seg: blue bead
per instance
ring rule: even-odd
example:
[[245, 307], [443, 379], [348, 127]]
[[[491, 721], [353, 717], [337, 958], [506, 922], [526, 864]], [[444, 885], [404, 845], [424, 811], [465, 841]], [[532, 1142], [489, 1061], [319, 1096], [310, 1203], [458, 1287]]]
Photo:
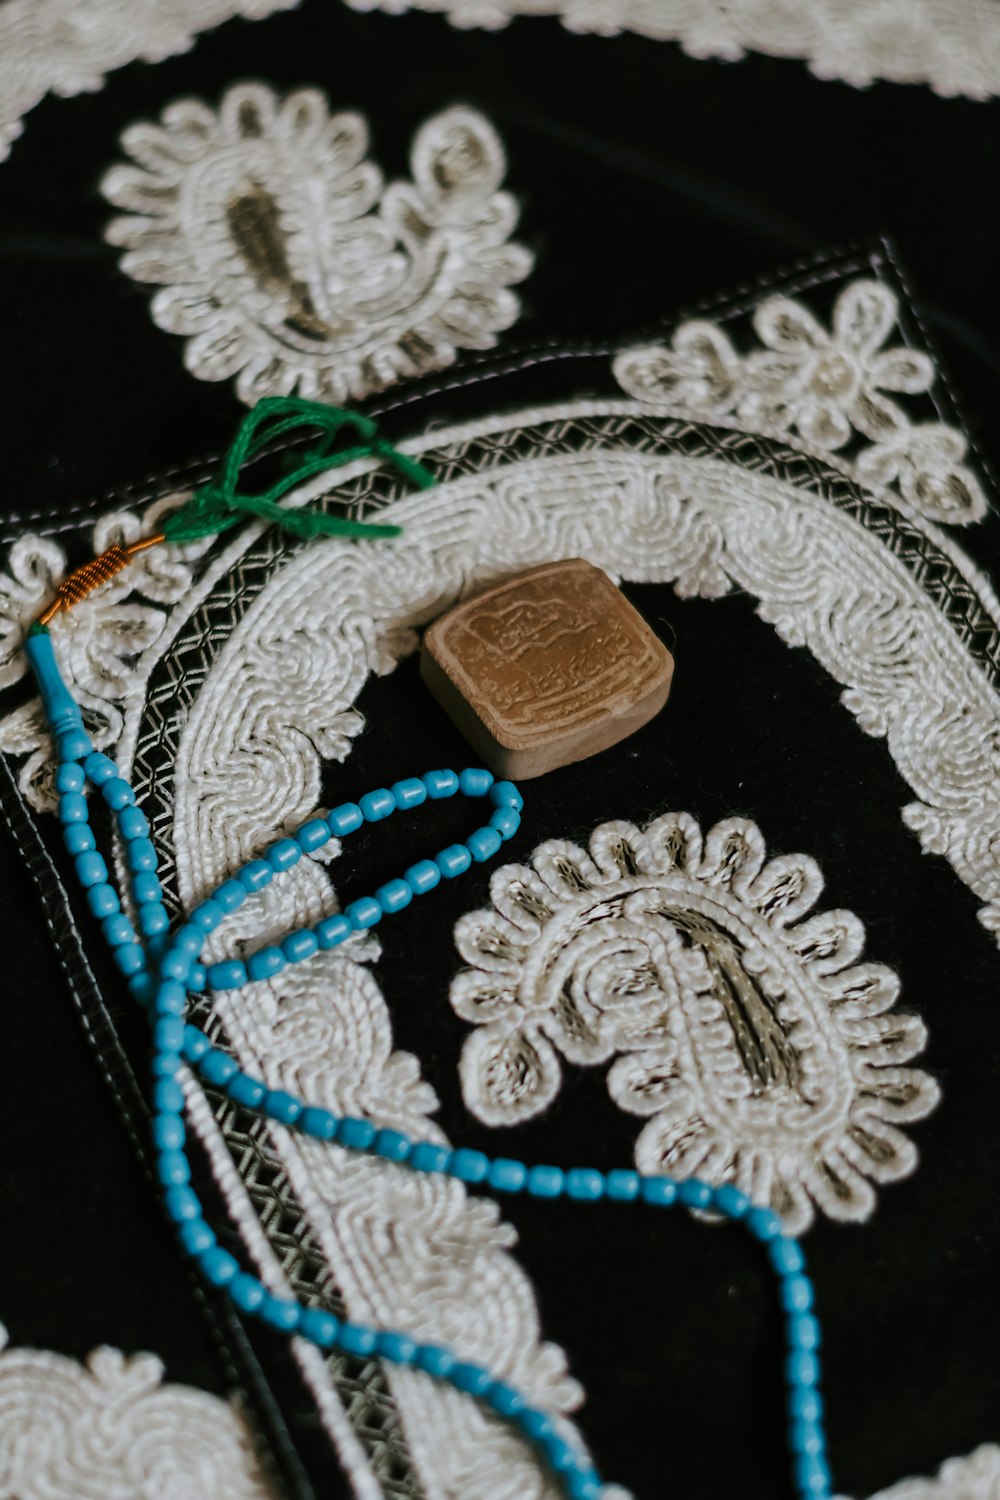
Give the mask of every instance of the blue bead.
[[814, 1423], [822, 1419], [824, 1408], [822, 1395], [816, 1387], [798, 1386], [791, 1389], [788, 1394], [788, 1407], [790, 1420]]
[[122, 837], [127, 841], [148, 837], [150, 830], [150, 825], [144, 813], [137, 806], [125, 806], [120, 812], [117, 819], [118, 827]]
[[155, 996], [157, 984], [157, 978], [148, 969], [141, 973], [133, 976], [128, 981], [128, 987], [130, 992], [139, 1004], [144, 1008], [148, 1008], [152, 1003]]
[[812, 1387], [817, 1385], [819, 1377], [819, 1363], [815, 1354], [807, 1351], [793, 1350], [786, 1356], [785, 1369], [787, 1383], [791, 1386]]
[[800, 1493], [811, 1500], [825, 1500], [830, 1493], [831, 1477], [829, 1466], [822, 1455], [801, 1455], [795, 1466], [795, 1474]]
[[503, 1382], [495, 1381], [492, 1386], [489, 1395], [490, 1403], [500, 1416], [509, 1419], [516, 1418], [524, 1407], [523, 1398], [515, 1388]]
[[95, 851], [88, 851], [77, 856], [75, 863], [75, 871], [78, 881], [84, 888], [107, 883], [108, 877], [108, 871], [103, 857]]
[[493, 774], [484, 768], [466, 768], [459, 775], [459, 788], [463, 795], [470, 797], [485, 797], [490, 791], [494, 783]]
[[470, 851], [465, 845], [453, 844], [444, 849], [436, 856], [435, 861], [443, 876], [447, 878], [453, 878], [465, 872], [472, 866], [472, 856]]
[[644, 1202], [652, 1206], [665, 1207], [672, 1205], [676, 1201], [678, 1191], [677, 1184], [670, 1178], [663, 1176], [642, 1177], [641, 1186], [641, 1194]]
[[426, 787], [428, 797], [433, 800], [450, 797], [456, 794], [459, 788], [459, 777], [451, 770], [438, 770], [426, 773], [421, 779]]
[[268, 979], [283, 971], [287, 964], [287, 960], [279, 948], [270, 946], [259, 950], [246, 960], [246, 967], [248, 975], [250, 981], [257, 982]]
[[160, 1183], [166, 1188], [184, 1185], [190, 1180], [190, 1172], [187, 1160], [183, 1152], [179, 1150], [168, 1150], [159, 1154], [157, 1161], [157, 1173]]
[[553, 1470], [557, 1473], [565, 1473], [567, 1469], [575, 1468], [577, 1460], [577, 1450], [566, 1441], [559, 1433], [555, 1432], [547, 1440], [544, 1446], [546, 1455]]
[[99, 787], [110, 780], [119, 777], [118, 766], [106, 755], [95, 751], [88, 754], [84, 762], [84, 769], [88, 779], [93, 785]]
[[697, 1179], [688, 1179], [678, 1184], [677, 1191], [678, 1201], [687, 1207], [699, 1210], [707, 1210], [712, 1203], [714, 1195], [711, 1186]]
[[249, 1108], [257, 1109], [266, 1097], [267, 1091], [266, 1086], [259, 1081], [241, 1072], [233, 1076], [226, 1085], [226, 1090], [229, 1096], [236, 1102]]
[[119, 897], [110, 885], [97, 885], [90, 888], [86, 895], [87, 905], [94, 916], [101, 919], [119, 912], [121, 908]]
[[376, 890], [375, 897], [383, 912], [387, 915], [397, 912], [409, 905], [413, 897], [413, 892], [405, 880], [397, 878], [388, 882]]
[[338, 1129], [338, 1142], [349, 1149], [366, 1150], [370, 1148], [375, 1139], [376, 1133], [376, 1128], [370, 1121], [348, 1117], [341, 1119]]
[[397, 1163], [404, 1162], [409, 1155], [411, 1144], [410, 1138], [404, 1134], [390, 1129], [380, 1129], [375, 1136], [373, 1143], [373, 1148], [376, 1153], [383, 1158]]
[[106, 780], [101, 787], [102, 794], [109, 807], [116, 812], [135, 802], [135, 795], [129, 783], [119, 776]]
[[515, 785], [508, 781], [502, 781], [494, 784], [490, 792], [490, 799], [494, 806], [498, 808], [503, 807], [510, 808], [519, 813], [523, 807], [523, 798]]
[[501, 836], [495, 829], [488, 827], [481, 827], [470, 834], [466, 841], [466, 845], [477, 862], [485, 862], [494, 856], [500, 849], [502, 842]]
[[63, 838], [65, 847], [70, 855], [75, 856], [96, 848], [96, 838], [88, 823], [67, 823], [63, 830]]
[[57, 752], [61, 761], [69, 763], [85, 760], [93, 751], [93, 746], [89, 735], [81, 729], [70, 729], [58, 735], [57, 740]]
[[383, 914], [382, 909], [377, 900], [369, 896], [360, 898], [350, 903], [345, 909], [345, 914], [354, 929], [361, 930], [372, 927], [380, 921]]
[[358, 804], [366, 821], [371, 822], [381, 821], [395, 811], [395, 803], [392, 792], [385, 788], [379, 788], [365, 794], [359, 798]]
[[196, 1219], [201, 1217], [200, 1205], [194, 1192], [188, 1187], [184, 1185], [178, 1185], [168, 1190], [164, 1196], [164, 1201], [170, 1217], [179, 1223]]
[[268, 1293], [264, 1298], [258, 1310], [260, 1319], [280, 1331], [287, 1333], [294, 1331], [298, 1325], [300, 1317], [300, 1309], [295, 1301], [285, 1298], [276, 1297]]
[[139, 925], [144, 936], [152, 937], [168, 931], [170, 923], [169, 916], [164, 906], [159, 903], [148, 903], [139, 907], [138, 915]]
[[397, 1331], [387, 1330], [378, 1332], [376, 1350], [379, 1357], [384, 1358], [395, 1364], [404, 1365], [412, 1365], [415, 1361], [418, 1346], [415, 1340], [407, 1334]]
[[157, 1080], [163, 1078], [167, 1079], [175, 1077], [179, 1069], [181, 1058], [177, 1052], [160, 1050], [154, 1053], [150, 1066], [151, 1075]]
[[325, 819], [315, 818], [304, 823], [296, 830], [295, 839], [302, 851], [308, 853], [326, 844], [330, 838], [330, 828]]
[[427, 789], [423, 781], [418, 778], [407, 778], [394, 783], [390, 790], [397, 808], [401, 810], [407, 810], [423, 804], [427, 797]]
[[175, 980], [184, 984], [188, 979], [191, 970], [192, 962], [190, 956], [179, 952], [172, 947], [159, 961], [160, 973], [166, 978]]
[[342, 914], [336, 914], [321, 920], [314, 929], [318, 944], [321, 949], [328, 950], [337, 946], [350, 936], [353, 930], [347, 917]]
[[489, 827], [497, 831], [502, 840], [507, 841], [519, 830], [521, 820], [519, 815], [513, 808], [497, 808], [491, 815], [489, 819]]
[[265, 1096], [264, 1108], [269, 1117], [278, 1123], [290, 1126], [298, 1121], [304, 1107], [300, 1100], [283, 1090], [269, 1090]]
[[133, 896], [137, 904], [143, 904], [162, 901], [162, 887], [156, 875], [150, 872], [141, 872], [134, 875], [131, 883]]
[[299, 1123], [303, 1132], [312, 1138], [325, 1141], [333, 1141], [337, 1135], [339, 1118], [327, 1110], [316, 1106], [307, 1106], [303, 1110]]
[[310, 957], [318, 951], [319, 945], [317, 936], [310, 929], [298, 929], [285, 937], [281, 944], [281, 949], [287, 960], [291, 963], [300, 962]]
[[153, 1138], [155, 1146], [161, 1151], [178, 1150], [184, 1145], [186, 1135], [183, 1119], [176, 1113], [160, 1113], [155, 1116], [153, 1124]]
[[200, 1258], [200, 1267], [207, 1280], [218, 1287], [231, 1283], [239, 1272], [239, 1264], [231, 1254], [220, 1247], [214, 1246], [206, 1250]]
[[294, 866], [302, 858], [302, 850], [297, 841], [290, 838], [284, 838], [271, 846], [265, 853], [265, 860], [274, 872], [281, 872]]
[[156, 1009], [160, 1014], [175, 1015], [183, 1016], [187, 1006], [187, 1000], [186, 993], [182, 985], [173, 980], [167, 980], [160, 983], [155, 997]]
[[464, 1148], [460, 1148], [451, 1152], [447, 1169], [449, 1175], [468, 1183], [478, 1183], [483, 1181], [489, 1172], [490, 1164], [489, 1158], [481, 1152]]
[[222, 909], [225, 914], [230, 914], [242, 906], [247, 894], [246, 888], [237, 879], [230, 879], [218, 886], [211, 899]]
[[326, 820], [333, 835], [343, 837], [358, 829], [364, 821], [364, 815], [361, 809], [357, 804], [348, 802], [341, 805], [330, 812]]
[[204, 965], [200, 963], [195, 963], [192, 967], [187, 983], [190, 990], [195, 993], [202, 993], [206, 989], [207, 979], [206, 970]]
[[595, 1169], [578, 1167], [567, 1172], [565, 1189], [568, 1197], [581, 1201], [598, 1201], [605, 1193], [605, 1179], [603, 1174]]
[[154, 1046], [159, 1050], [180, 1055], [183, 1047], [185, 1028], [184, 1022], [180, 1018], [172, 1016], [166, 1016], [158, 1020], [154, 1027]]
[[421, 895], [435, 888], [441, 882], [441, 872], [436, 863], [430, 860], [424, 859], [407, 869], [404, 875], [404, 879], [414, 895]]
[[240, 987], [247, 983], [248, 977], [246, 966], [239, 960], [230, 959], [209, 965], [207, 971], [207, 981], [210, 988], [216, 991]]
[[814, 1298], [812, 1285], [808, 1277], [799, 1272], [782, 1279], [779, 1292], [781, 1303], [785, 1311], [791, 1313], [807, 1313], [812, 1307]]
[[754, 1207], [749, 1210], [745, 1217], [746, 1226], [754, 1236], [762, 1242], [766, 1242], [782, 1234], [782, 1226], [780, 1218], [769, 1209], [760, 1207]]
[[156, 871], [158, 861], [155, 849], [151, 841], [147, 838], [135, 838], [126, 844], [125, 854], [127, 863], [131, 871]]
[[606, 1174], [605, 1185], [606, 1196], [611, 1200], [623, 1202], [632, 1202], [640, 1196], [640, 1178], [637, 1172], [625, 1169], [614, 1169]]
[[184, 1034], [184, 1055], [187, 1060], [193, 1062], [198, 1062], [211, 1048], [210, 1042], [206, 1035], [196, 1027], [191, 1025], [185, 1025]]
[[236, 878], [248, 893], [254, 893], [266, 887], [272, 879], [274, 872], [271, 866], [264, 861], [259, 859], [248, 861], [237, 873]]
[[341, 1327], [341, 1322], [336, 1316], [324, 1309], [316, 1308], [303, 1308], [300, 1313], [299, 1332], [312, 1342], [323, 1348], [333, 1347], [337, 1342]]
[[490, 1164], [486, 1180], [489, 1187], [498, 1192], [519, 1193], [525, 1188], [528, 1176], [528, 1167], [522, 1162], [515, 1159], [496, 1158]]
[[363, 1357], [371, 1356], [375, 1351], [377, 1336], [374, 1330], [345, 1321], [341, 1326], [338, 1342], [339, 1347], [348, 1353]]
[[567, 1476], [566, 1482], [569, 1500], [600, 1500], [603, 1490], [603, 1486], [599, 1477], [593, 1470], [586, 1470]]
[[804, 1270], [805, 1266], [805, 1258], [798, 1242], [783, 1235], [770, 1240], [767, 1247], [768, 1257], [775, 1272], [782, 1277], [790, 1276]]
[[182, 1244], [187, 1252], [194, 1256], [199, 1256], [215, 1243], [215, 1235], [206, 1222], [200, 1218], [187, 1221], [180, 1226], [179, 1235]]
[[237, 1061], [218, 1049], [212, 1049], [204, 1055], [200, 1062], [199, 1067], [202, 1076], [210, 1083], [223, 1087], [238, 1071]]
[[258, 1280], [245, 1272], [239, 1272], [229, 1284], [229, 1294], [233, 1302], [240, 1310], [250, 1313], [256, 1312], [261, 1306], [266, 1294], [264, 1288]]
[[461, 1362], [455, 1364], [450, 1376], [450, 1383], [459, 1390], [477, 1397], [482, 1397], [490, 1388], [493, 1382], [489, 1372], [477, 1365], [467, 1362]]
[[801, 1453], [823, 1454], [825, 1450], [825, 1441], [822, 1429], [815, 1421], [793, 1421], [789, 1428], [789, 1445], [794, 1452]]
[[713, 1194], [713, 1207], [728, 1217], [735, 1220], [745, 1217], [751, 1206], [751, 1202], [747, 1195], [740, 1191], [731, 1184], [726, 1183], [715, 1188]]
[[443, 1173], [447, 1166], [449, 1155], [447, 1148], [425, 1141], [413, 1144], [408, 1160], [410, 1166], [415, 1170], [430, 1173]]
[[432, 1345], [418, 1345], [414, 1360], [415, 1367], [438, 1379], [447, 1379], [457, 1362], [455, 1355], [448, 1348]]
[[113, 959], [116, 966], [123, 975], [130, 976], [142, 972], [145, 967], [145, 956], [143, 950], [137, 942], [129, 942], [121, 945], [113, 950]]
[[86, 782], [85, 774], [81, 766], [71, 761], [67, 761], [60, 765], [57, 771], [55, 781], [55, 788], [58, 793], [82, 792]]
[[565, 1174], [558, 1167], [546, 1165], [537, 1165], [530, 1168], [528, 1175], [527, 1190], [530, 1195], [547, 1199], [560, 1196], [565, 1186]]
[[104, 919], [102, 923], [102, 933], [110, 946], [115, 947], [125, 942], [134, 942], [136, 937], [135, 931], [131, 922], [127, 916], [119, 912]]
[[205, 942], [205, 935], [202, 929], [186, 920], [179, 928], [172, 940], [171, 947], [183, 954], [193, 958], [199, 954]]
[[69, 792], [60, 796], [58, 803], [58, 814], [60, 821], [66, 824], [77, 822], [85, 822], [88, 818], [88, 805], [85, 797], [80, 792]]
[[554, 1425], [550, 1417], [545, 1413], [535, 1408], [525, 1407], [516, 1419], [517, 1423], [528, 1436], [538, 1442], [545, 1442], [554, 1430]]

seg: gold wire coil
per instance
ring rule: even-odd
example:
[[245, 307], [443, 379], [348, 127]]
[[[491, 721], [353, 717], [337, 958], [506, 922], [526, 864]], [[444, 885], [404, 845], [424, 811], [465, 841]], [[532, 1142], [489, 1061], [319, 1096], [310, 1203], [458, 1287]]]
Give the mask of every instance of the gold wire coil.
[[136, 554], [164, 540], [161, 534], [123, 546], [116, 543], [108, 547], [103, 553], [73, 570], [58, 586], [53, 601], [39, 617], [38, 624], [47, 625], [59, 612], [66, 612], [96, 589], [102, 586], [124, 569]]

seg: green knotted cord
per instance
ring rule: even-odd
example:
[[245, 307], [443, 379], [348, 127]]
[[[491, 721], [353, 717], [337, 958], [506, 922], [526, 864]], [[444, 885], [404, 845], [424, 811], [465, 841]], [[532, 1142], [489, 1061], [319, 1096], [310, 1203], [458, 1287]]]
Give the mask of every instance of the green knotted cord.
[[[368, 417], [340, 408], [293, 397], [264, 397], [248, 412], [222, 461], [217, 476], [197, 490], [190, 500], [163, 520], [163, 534], [170, 543], [185, 543], [222, 532], [249, 517], [271, 523], [305, 540], [321, 536], [368, 538], [399, 536], [401, 526], [363, 523], [307, 507], [285, 509], [279, 499], [318, 473], [359, 459], [375, 457], [391, 463], [417, 488], [427, 489], [436, 482], [432, 473], [379, 435], [376, 423]], [[322, 434], [319, 444], [306, 453], [268, 489], [257, 494], [239, 492], [240, 471], [283, 435], [303, 427], [319, 428]], [[334, 439], [345, 429], [350, 429], [361, 440], [349, 448], [331, 449]]]

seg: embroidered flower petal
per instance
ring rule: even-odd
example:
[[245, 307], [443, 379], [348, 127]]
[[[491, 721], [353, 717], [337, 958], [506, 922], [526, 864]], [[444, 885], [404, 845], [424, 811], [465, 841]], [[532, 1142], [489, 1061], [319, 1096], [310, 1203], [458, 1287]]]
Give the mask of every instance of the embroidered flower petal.
[[849, 284], [838, 297], [833, 314], [833, 340], [846, 350], [866, 360], [882, 347], [895, 325], [898, 315], [898, 301], [892, 290], [882, 282], [871, 279], [861, 279]]
[[557, 1094], [562, 1074], [554, 1049], [544, 1037], [511, 1030], [501, 1024], [476, 1029], [467, 1039], [461, 1054], [460, 1075], [465, 1103], [475, 1116], [488, 1124], [509, 1124], [530, 1118], [544, 1110]]

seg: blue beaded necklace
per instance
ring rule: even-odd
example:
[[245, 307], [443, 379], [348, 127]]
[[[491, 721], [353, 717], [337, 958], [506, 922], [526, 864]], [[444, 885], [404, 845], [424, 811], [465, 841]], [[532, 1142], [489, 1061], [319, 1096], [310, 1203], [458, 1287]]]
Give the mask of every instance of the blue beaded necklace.
[[[599, 1500], [603, 1482], [587, 1456], [563, 1436], [552, 1417], [529, 1403], [515, 1388], [442, 1346], [419, 1342], [403, 1330], [369, 1328], [272, 1292], [218, 1243], [190, 1181], [180, 1072], [185, 1063], [243, 1107], [312, 1138], [382, 1158], [414, 1171], [440, 1174], [499, 1193], [587, 1203], [601, 1200], [663, 1208], [676, 1204], [740, 1221], [766, 1249], [785, 1313], [788, 1432], [795, 1487], [800, 1500], [829, 1500], [831, 1489], [819, 1380], [820, 1331], [802, 1250], [771, 1210], [755, 1206], [733, 1186], [579, 1166], [532, 1165], [463, 1148], [451, 1150], [360, 1119], [339, 1116], [252, 1077], [185, 1017], [190, 995], [267, 979], [397, 912], [440, 884], [493, 857], [519, 827], [522, 798], [511, 782], [496, 782], [488, 770], [434, 771], [375, 790], [302, 824], [292, 837], [281, 838], [223, 882], [173, 929], [164, 903], [148, 821], [114, 762], [95, 749], [60, 672], [47, 622], [58, 611], [54, 605], [31, 629], [24, 647], [39, 686], [58, 761], [56, 780], [64, 842], [87, 903], [134, 998], [148, 1014], [152, 1026], [153, 1141], [166, 1210], [207, 1281], [222, 1289], [240, 1311], [319, 1346], [418, 1369], [479, 1400], [533, 1443], [572, 1500]], [[458, 793], [491, 806], [487, 821], [474, 832], [336, 913], [248, 956], [205, 966], [199, 961], [210, 934], [252, 894], [330, 840], [390, 816]], [[89, 822], [88, 785], [98, 791], [114, 816], [123, 845], [136, 921], [124, 912]], [[111, 550], [66, 579], [59, 593], [64, 609], [115, 573], [141, 544]], [[383, 443], [377, 451], [391, 458], [396, 451]]]

